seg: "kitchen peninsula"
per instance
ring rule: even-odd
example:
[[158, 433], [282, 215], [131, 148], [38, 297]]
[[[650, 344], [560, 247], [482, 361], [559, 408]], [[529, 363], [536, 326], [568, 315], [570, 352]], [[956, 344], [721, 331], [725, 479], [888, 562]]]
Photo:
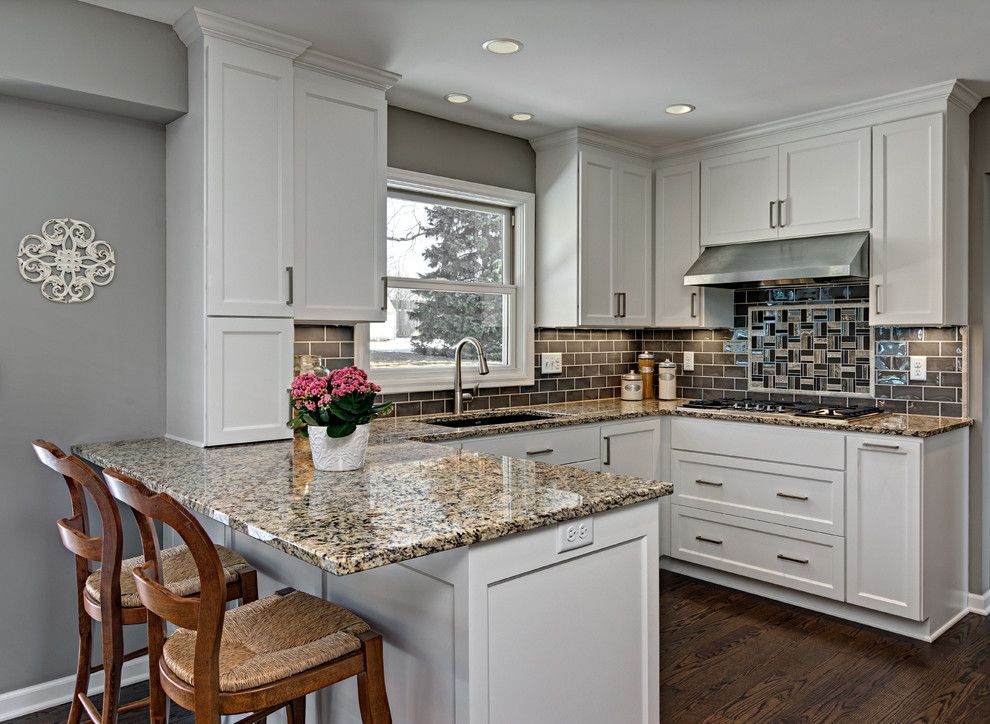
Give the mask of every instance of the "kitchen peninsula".
[[[165, 438], [75, 446], [74, 451], [97, 465], [121, 469], [158, 491], [168, 492], [194, 511], [213, 538], [250, 557], [260, 573], [262, 595], [287, 585], [353, 607], [386, 636], [386, 673], [394, 721], [418, 723], [557, 720], [564, 712], [568, 721], [659, 721], [659, 661], [658, 498], [672, 493], [671, 484], [472, 452], [411, 439], [434, 426], [384, 419], [374, 424], [366, 467], [353, 473], [315, 473], [303, 440], [203, 449]], [[352, 682], [343, 682], [310, 699], [316, 721], [358, 721]]]

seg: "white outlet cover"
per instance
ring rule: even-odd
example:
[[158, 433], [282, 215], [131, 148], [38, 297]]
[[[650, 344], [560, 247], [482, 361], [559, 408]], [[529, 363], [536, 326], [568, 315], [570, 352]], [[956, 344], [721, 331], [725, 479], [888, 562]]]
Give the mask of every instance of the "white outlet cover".
[[694, 351], [685, 351], [683, 354], [683, 371], [694, 371]]
[[541, 356], [541, 371], [545, 374], [558, 374], [562, 373], [562, 353], [543, 353]]
[[915, 381], [927, 381], [927, 356], [910, 356], [910, 380]]
[[587, 517], [557, 524], [557, 553], [561, 553], [593, 544], [594, 540], [594, 517]]

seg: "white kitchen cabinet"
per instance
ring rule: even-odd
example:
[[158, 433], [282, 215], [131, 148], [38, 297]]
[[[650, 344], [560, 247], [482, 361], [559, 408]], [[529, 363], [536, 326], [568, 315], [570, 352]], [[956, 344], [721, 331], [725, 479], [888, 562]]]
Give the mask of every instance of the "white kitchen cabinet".
[[727, 328], [733, 326], [733, 290], [683, 285], [683, 276], [700, 255], [700, 163], [695, 161], [657, 169], [655, 179], [655, 220], [654, 251], [655, 306], [653, 325], [659, 327], [686, 327]]
[[292, 438], [291, 430], [285, 425], [288, 415], [288, 401], [287, 392], [292, 380], [292, 349], [294, 329], [291, 320], [273, 318], [263, 319], [216, 317], [207, 319], [206, 445], [215, 445]]
[[464, 440], [462, 449], [486, 454], [506, 456], [521, 459], [564, 465], [569, 465], [591, 461], [597, 465], [599, 461], [599, 426], [577, 426], [559, 429], [516, 433]]
[[606, 424], [601, 427], [601, 471], [651, 480], [658, 479], [661, 451], [661, 433], [659, 421], [650, 419], [630, 422]]
[[847, 602], [915, 620], [922, 620], [922, 476], [921, 469], [922, 447], [921, 442], [906, 440], [882, 441], [876, 437], [847, 436]]
[[386, 315], [385, 280], [386, 272], [386, 104], [384, 87], [374, 87], [304, 68], [295, 69], [295, 231], [294, 316], [297, 321], [319, 322], [334, 321], [384, 321]]
[[776, 203], [778, 196], [778, 151], [776, 146], [706, 159], [701, 161], [701, 242], [704, 246], [758, 240], [777, 238]]
[[778, 201], [780, 205], [778, 233], [781, 237], [820, 235], [870, 229], [871, 220], [871, 131], [868, 127], [783, 144], [779, 148]]
[[873, 190], [874, 222], [871, 235], [871, 287], [873, 307], [870, 322], [877, 325], [934, 325], [967, 324], [966, 164], [968, 157], [968, 137], [965, 132], [966, 120], [959, 118], [960, 109], [950, 105], [948, 111], [879, 125], [873, 128]]
[[653, 183], [648, 151], [580, 129], [533, 141], [537, 154], [537, 195], [541, 209], [537, 217], [536, 292], [536, 326], [636, 327], [650, 324], [653, 313]]
[[201, 184], [205, 184], [207, 285], [208, 313], [212, 315], [259, 317], [290, 317], [288, 267], [292, 266], [292, 109], [293, 67], [290, 58], [209, 36], [206, 40], [206, 62], [202, 88], [206, 95], [204, 111], [206, 162]]
[[701, 244], [712, 245], [864, 230], [870, 228], [870, 128], [862, 128], [804, 139], [776, 146], [708, 158], [701, 160]]

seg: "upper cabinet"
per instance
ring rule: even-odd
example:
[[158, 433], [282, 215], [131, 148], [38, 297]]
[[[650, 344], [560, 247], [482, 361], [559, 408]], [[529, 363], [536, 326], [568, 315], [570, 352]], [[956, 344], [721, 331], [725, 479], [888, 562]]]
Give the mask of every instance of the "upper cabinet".
[[729, 289], [708, 288], [683, 285], [683, 276], [700, 254], [699, 219], [700, 164], [695, 161], [657, 168], [655, 182], [655, 302], [654, 325], [660, 327], [731, 327], [733, 323], [733, 291]]
[[967, 148], [966, 119], [958, 117], [958, 109], [951, 106], [947, 114], [939, 113], [879, 125], [873, 128], [873, 150], [874, 164], [873, 199], [875, 219], [871, 235], [872, 324], [880, 325], [935, 325], [966, 324], [967, 289], [966, 174]]
[[536, 294], [536, 326], [634, 327], [651, 324], [653, 308], [653, 190], [651, 165], [626, 144], [609, 145], [605, 137], [580, 129], [539, 139], [532, 144], [537, 151], [537, 191], [539, 210], [537, 215]]
[[292, 108], [293, 66], [290, 58], [210, 37], [204, 77], [206, 161], [204, 171], [206, 214], [206, 244], [208, 313], [212, 315], [290, 317], [288, 268], [292, 265]]
[[780, 237], [806, 236], [868, 229], [870, 225], [870, 128], [861, 128], [769, 147], [707, 158], [701, 161], [701, 244], [708, 245], [768, 240]]
[[297, 321], [373, 322], [385, 320], [386, 232], [386, 103], [383, 83], [368, 86], [315, 70], [310, 57], [310, 67], [298, 67], [295, 76], [295, 235], [294, 316]]

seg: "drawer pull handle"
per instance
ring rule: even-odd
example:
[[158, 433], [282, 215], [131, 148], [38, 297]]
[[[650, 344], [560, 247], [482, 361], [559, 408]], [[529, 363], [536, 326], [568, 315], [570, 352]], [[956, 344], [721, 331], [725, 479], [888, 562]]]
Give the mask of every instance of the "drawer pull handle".
[[864, 442], [861, 447], [878, 450], [882, 450], [895, 451], [900, 449], [900, 446], [895, 444], [888, 444], [876, 443]]
[[701, 536], [696, 536], [696, 540], [713, 544], [718, 545], [722, 545], [723, 541], [709, 538]]
[[784, 560], [801, 564], [808, 564], [810, 560], [806, 559], [801, 559], [793, 557], [788, 556], [783, 554], [777, 554], [777, 559]]
[[716, 487], [722, 487], [724, 483], [720, 482], [716, 482], [699, 479], [696, 479], [696, 483], [700, 485], [704, 485]]
[[526, 451], [526, 455], [531, 456], [549, 454], [554, 452], [554, 448], [548, 448], [544, 449]]
[[809, 498], [806, 496], [791, 494], [783, 492], [778, 492], [777, 496], [782, 498], [803, 501], [807, 501]]

